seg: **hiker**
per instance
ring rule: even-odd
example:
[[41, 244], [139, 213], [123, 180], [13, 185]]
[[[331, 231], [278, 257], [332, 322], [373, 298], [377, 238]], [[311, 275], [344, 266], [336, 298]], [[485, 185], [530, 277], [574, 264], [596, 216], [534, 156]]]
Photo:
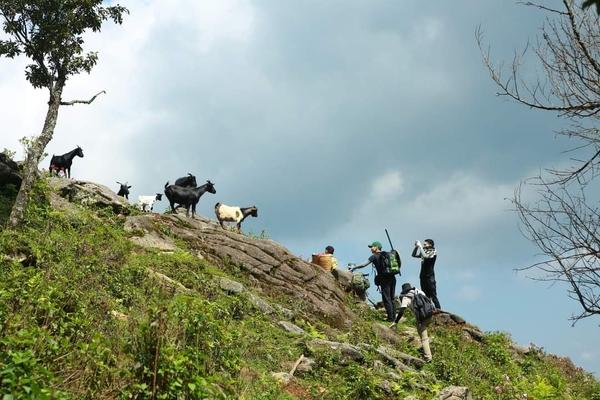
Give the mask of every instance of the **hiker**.
[[423, 245], [421, 245], [420, 241], [416, 239], [414, 249], [412, 253], [412, 257], [421, 258], [420, 283], [421, 289], [433, 302], [436, 308], [439, 310], [441, 309], [440, 303], [437, 297], [437, 292], [434, 268], [437, 257], [436, 250], [434, 246], [434, 241], [431, 239], [425, 239]]
[[390, 326], [391, 329], [396, 330], [399, 320], [402, 318], [406, 308], [410, 306], [414, 314], [418, 332], [421, 340], [424, 357], [426, 362], [432, 362], [432, 356], [429, 344], [429, 340], [427, 330], [427, 326], [431, 323], [433, 314], [421, 321], [417, 317], [417, 312], [415, 309], [415, 303], [414, 299], [418, 292], [419, 293], [426, 295], [423, 291], [413, 287], [410, 283], [405, 283], [402, 285], [401, 298], [402, 298], [399, 312], [394, 321]]
[[333, 255], [335, 250], [333, 246], [328, 245], [325, 249], [325, 253], [320, 253], [313, 256], [313, 262], [317, 264], [326, 270], [329, 271], [335, 270], [338, 266], [338, 261]]
[[368, 245], [372, 253], [368, 260], [361, 264], [351, 267], [350, 270], [352, 272], [356, 269], [360, 269], [365, 267], [372, 263], [374, 266], [377, 272], [375, 279], [375, 285], [379, 286], [381, 291], [382, 299], [387, 315], [386, 321], [390, 322], [394, 321], [395, 311], [395, 306], [394, 302], [396, 281], [395, 275], [384, 275], [379, 272], [383, 270], [381, 263], [380, 254], [382, 249], [382, 245], [380, 241], [375, 241]]

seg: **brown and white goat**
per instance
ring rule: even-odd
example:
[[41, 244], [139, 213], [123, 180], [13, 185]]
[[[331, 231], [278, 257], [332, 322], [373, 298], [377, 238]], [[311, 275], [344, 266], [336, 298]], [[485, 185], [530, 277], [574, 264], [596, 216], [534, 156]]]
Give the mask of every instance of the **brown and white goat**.
[[258, 217], [258, 208], [255, 206], [243, 208], [239, 207], [229, 206], [219, 203], [215, 204], [215, 213], [218, 220], [222, 228], [225, 229], [223, 222], [234, 222], [238, 225], [236, 225], [237, 232], [241, 232], [241, 224], [250, 214], [254, 217]]

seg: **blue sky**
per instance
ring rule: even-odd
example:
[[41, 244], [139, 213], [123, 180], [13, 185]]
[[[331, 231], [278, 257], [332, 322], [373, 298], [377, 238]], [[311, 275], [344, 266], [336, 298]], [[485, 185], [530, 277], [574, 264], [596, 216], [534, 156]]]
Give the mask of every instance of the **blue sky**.
[[[246, 220], [243, 228], [258, 233], [264, 228], [272, 238], [304, 259], [332, 244], [341, 263], [364, 261], [369, 256], [368, 243], [377, 239], [387, 245], [385, 228], [403, 257], [403, 274], [398, 283], [418, 283], [419, 260], [409, 258], [415, 239], [434, 238], [439, 255], [436, 270], [441, 306], [487, 331], [507, 331], [518, 344], [534, 343], [557, 355], [566, 356], [590, 372], [600, 373], [599, 319], [583, 320], [573, 327], [568, 319], [580, 306], [568, 298], [565, 286], [535, 282], [514, 270], [539, 261], [538, 250], [520, 234], [518, 220], [509, 201], [520, 181], [536, 175], [540, 169], [568, 163], [568, 156], [560, 153], [574, 145], [554, 135], [567, 122], [551, 113], [531, 110], [494, 96], [497, 91], [484, 65], [474, 35], [480, 25], [491, 50], [491, 61], [512, 60], [513, 53], [535, 37], [546, 16], [542, 11], [500, 0], [448, 2], [371, 1], [319, 1], [287, 2], [222, 0], [216, 1], [154, 0], [123, 2], [132, 11], [121, 27], [106, 25], [101, 33], [86, 37], [86, 49], [99, 52], [99, 63], [92, 73], [70, 79], [63, 100], [86, 99], [105, 89], [91, 106], [62, 107], [54, 137], [46, 152], [62, 154], [80, 144], [86, 156], [73, 162], [73, 177], [98, 182], [118, 190], [117, 180], [132, 185], [130, 199], [163, 191], [164, 184], [190, 172], [216, 183], [217, 195], [205, 194], [198, 206], [199, 213], [214, 219], [214, 203], [259, 207], [259, 217]], [[25, 59], [0, 59], [0, 106], [5, 112], [1, 133], [2, 145], [22, 156], [19, 138], [40, 133], [46, 109], [47, 92], [32, 89], [24, 78]], [[532, 77], [535, 64], [530, 58], [524, 69]], [[154, 209], [161, 211], [167, 206], [163, 200]], [[39, 166], [48, 168], [49, 156]]]

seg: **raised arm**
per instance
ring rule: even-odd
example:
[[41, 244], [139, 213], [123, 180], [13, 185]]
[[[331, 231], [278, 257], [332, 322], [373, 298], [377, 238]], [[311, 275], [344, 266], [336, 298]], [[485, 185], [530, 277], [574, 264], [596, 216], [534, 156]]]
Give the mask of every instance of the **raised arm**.
[[415, 246], [411, 255], [412, 257], [417, 258], [421, 258], [421, 254], [420, 249], [422, 249], [418, 246]]
[[355, 266], [351, 268], [350, 269], [351, 272], [355, 270], [355, 269], [359, 269], [363, 268], [367, 266], [372, 263], [371, 262], [370, 259], [360, 264]]

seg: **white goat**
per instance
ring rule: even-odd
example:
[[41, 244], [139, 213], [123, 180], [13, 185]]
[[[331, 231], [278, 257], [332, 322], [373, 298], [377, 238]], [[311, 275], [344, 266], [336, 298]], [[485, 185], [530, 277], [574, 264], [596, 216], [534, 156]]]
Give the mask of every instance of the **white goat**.
[[162, 197], [162, 194], [158, 193], [157, 194], [153, 196], [149, 196], [141, 195], [138, 197], [140, 203], [139, 204], [140, 209], [145, 212], [148, 211], [150, 212], [153, 211], [153, 206], [155, 202], [160, 201], [161, 201]]
[[237, 223], [237, 231], [240, 232], [241, 228], [241, 224], [247, 216], [251, 215], [254, 217], [258, 217], [258, 208], [255, 206], [243, 208], [225, 205], [218, 202], [215, 206], [215, 213], [218, 220], [222, 228], [225, 229], [223, 223], [224, 221]]

